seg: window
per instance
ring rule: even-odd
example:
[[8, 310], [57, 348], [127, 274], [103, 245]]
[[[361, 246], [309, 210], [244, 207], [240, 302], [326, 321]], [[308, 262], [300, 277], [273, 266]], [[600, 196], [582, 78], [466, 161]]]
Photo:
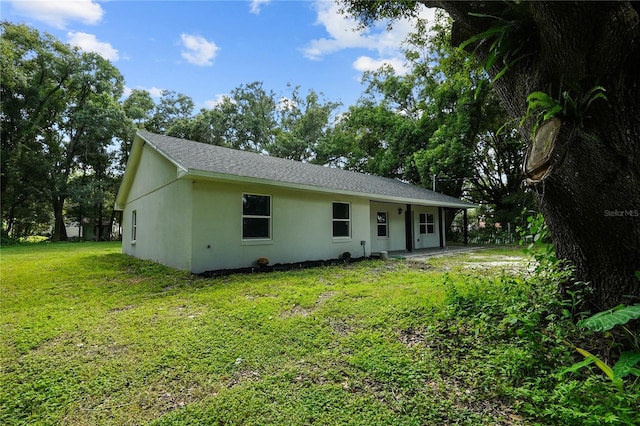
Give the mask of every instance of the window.
[[333, 237], [350, 237], [350, 203], [333, 202]]
[[434, 215], [432, 214], [427, 214], [426, 222], [427, 228], [427, 233], [430, 234], [434, 234], [435, 229], [434, 222]]
[[428, 214], [422, 213], [419, 215], [420, 229], [420, 234], [435, 234], [434, 215], [429, 213]]
[[242, 215], [242, 239], [270, 239], [271, 235], [271, 197], [266, 195], [242, 194], [242, 201], [243, 206]]
[[132, 213], [132, 217], [131, 236], [131, 241], [132, 243], [136, 241], [137, 233], [137, 211], [133, 209]]
[[388, 230], [388, 213], [386, 212], [377, 212], [377, 236], [383, 238], [387, 238], [389, 237]]

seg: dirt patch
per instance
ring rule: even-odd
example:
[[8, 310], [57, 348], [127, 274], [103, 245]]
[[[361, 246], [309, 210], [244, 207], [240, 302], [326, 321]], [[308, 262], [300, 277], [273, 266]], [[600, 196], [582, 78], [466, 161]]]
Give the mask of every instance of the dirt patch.
[[433, 266], [423, 260], [421, 260], [407, 259], [406, 264], [408, 266], [414, 269], [423, 270], [423, 271], [432, 270]]
[[532, 271], [533, 267], [530, 260], [519, 256], [492, 256], [489, 261], [486, 257], [475, 255], [469, 256], [469, 260], [461, 263], [461, 267], [465, 269], [476, 270], [481, 270], [497, 269], [512, 273], [528, 273]]
[[245, 369], [237, 372], [230, 378], [226, 381], [225, 385], [227, 388], [231, 388], [239, 384], [250, 382], [254, 382], [260, 380], [262, 376], [260, 372], [256, 370]]
[[421, 331], [411, 329], [409, 330], [401, 330], [399, 334], [399, 340], [408, 347], [412, 347], [425, 341], [425, 338]]
[[[483, 395], [483, 391], [470, 387], [462, 381], [453, 377], [439, 374], [425, 382], [425, 388], [436, 398], [452, 401], [457, 410], [490, 416], [498, 421], [495, 425], [524, 425], [524, 418], [518, 415], [509, 405], [509, 401], [505, 398], [488, 398]], [[437, 339], [433, 340], [429, 338], [429, 332], [425, 330], [408, 329], [399, 331], [398, 336], [399, 340], [408, 347], [413, 347], [417, 345], [423, 345], [431, 351], [437, 357], [447, 350], [440, 347]], [[448, 424], [444, 418], [442, 424]]]
[[346, 265], [370, 259], [369, 257], [358, 257], [360, 258], [339, 259], [317, 260], [283, 264], [275, 264], [272, 266], [255, 266], [231, 269], [225, 269], [206, 271], [196, 275], [207, 278], [214, 278], [223, 277], [236, 274], [265, 273], [279, 271], [287, 271], [338, 265]]
[[115, 308], [110, 309], [109, 312], [120, 312], [127, 311], [135, 308], [134, 307], [133, 305], [126, 305], [126, 306]]
[[313, 308], [305, 308], [299, 305], [294, 305], [292, 309], [287, 311], [283, 312], [281, 316], [282, 318], [303, 317], [308, 317], [313, 310]]
[[488, 399], [478, 395], [475, 389], [466, 387], [463, 383], [454, 378], [444, 377], [437, 380], [430, 380], [425, 383], [425, 387], [433, 394], [442, 398], [453, 401], [455, 407], [462, 411], [466, 411], [484, 415], [488, 415], [496, 419], [500, 419], [498, 425], [520, 425], [524, 424], [524, 418], [520, 416], [509, 406], [507, 399], [493, 398]]
[[327, 300], [332, 297], [337, 293], [334, 292], [325, 292], [320, 294], [318, 298], [312, 307], [308, 308], [295, 304], [290, 310], [284, 311], [281, 315], [282, 318], [301, 317], [307, 317], [312, 313]]
[[355, 329], [344, 320], [341, 320], [330, 318], [329, 317], [328, 322], [329, 326], [339, 335], [344, 336], [350, 334]]

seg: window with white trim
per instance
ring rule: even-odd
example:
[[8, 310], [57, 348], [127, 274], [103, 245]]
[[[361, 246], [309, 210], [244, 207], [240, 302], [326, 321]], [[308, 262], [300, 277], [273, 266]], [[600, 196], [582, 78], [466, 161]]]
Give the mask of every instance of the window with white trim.
[[248, 240], [267, 239], [271, 239], [271, 196], [267, 195], [249, 194], [242, 194], [242, 239]]
[[434, 215], [430, 213], [424, 214], [426, 213], [420, 213], [419, 218], [420, 234], [435, 234], [435, 228]]
[[333, 237], [338, 238], [348, 238], [351, 236], [350, 229], [351, 231], [350, 221], [351, 223], [350, 214], [350, 203], [334, 202], [333, 205], [333, 215], [332, 219], [333, 233]]
[[388, 212], [377, 212], [377, 234], [378, 238], [389, 238], [388, 217]]
[[132, 243], [136, 242], [137, 234], [137, 210], [133, 210], [132, 213], [131, 235], [131, 241]]

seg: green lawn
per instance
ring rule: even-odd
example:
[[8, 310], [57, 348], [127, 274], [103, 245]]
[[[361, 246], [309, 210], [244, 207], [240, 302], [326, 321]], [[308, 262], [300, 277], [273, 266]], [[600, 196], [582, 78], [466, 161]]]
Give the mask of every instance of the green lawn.
[[[518, 249], [494, 249], [434, 259], [428, 263], [367, 261], [348, 265], [269, 274], [237, 275], [215, 279], [205, 279], [119, 254], [119, 243], [64, 243], [11, 246], [1, 248], [1, 273], [0, 424], [119, 424], [319, 425], [530, 424], [551, 418], [543, 412], [549, 404], [566, 405], [557, 394], [552, 401], [538, 400], [547, 393], [549, 369], [572, 363], [570, 349], [518, 337], [519, 317], [508, 310], [520, 305], [526, 315], [535, 299], [530, 285], [511, 267], [504, 267], [500, 259], [522, 257]], [[500, 260], [488, 268], [475, 268], [484, 258]], [[599, 387], [608, 385], [597, 377]]]

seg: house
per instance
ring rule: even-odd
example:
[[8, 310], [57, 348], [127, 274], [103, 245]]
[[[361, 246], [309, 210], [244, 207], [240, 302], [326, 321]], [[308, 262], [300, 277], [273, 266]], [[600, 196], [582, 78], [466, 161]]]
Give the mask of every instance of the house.
[[464, 201], [391, 179], [247, 152], [139, 131], [135, 138], [124, 176], [116, 200], [116, 210], [122, 212], [123, 253], [195, 273], [255, 266], [257, 258], [266, 257], [271, 264], [335, 259], [347, 252], [353, 257], [367, 256], [379, 252], [444, 246], [443, 208], [464, 209], [475, 206]]

